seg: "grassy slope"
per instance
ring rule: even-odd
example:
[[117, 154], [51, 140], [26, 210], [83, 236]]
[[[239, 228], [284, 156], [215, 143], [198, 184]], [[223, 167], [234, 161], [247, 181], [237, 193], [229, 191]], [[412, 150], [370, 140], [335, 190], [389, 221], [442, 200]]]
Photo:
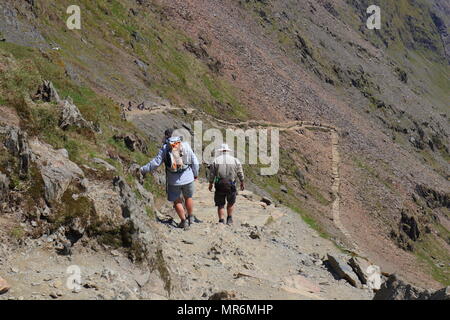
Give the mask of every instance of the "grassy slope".
[[[138, 17], [131, 16], [128, 9], [135, 3], [131, 1], [80, 1], [82, 16], [82, 31], [68, 31], [62, 18], [67, 16], [65, 10], [71, 1], [60, 1], [52, 3], [37, 1], [35, 10], [39, 19], [40, 29], [48, 42], [59, 46], [61, 50], [42, 50], [21, 46], [6, 42], [0, 42], [1, 61], [8, 66], [8, 70], [0, 75], [1, 104], [18, 109], [22, 121], [22, 126], [32, 135], [36, 135], [56, 148], [67, 148], [71, 159], [79, 164], [87, 163], [91, 157], [103, 157], [123, 173], [124, 169], [120, 163], [106, 158], [106, 151], [112, 149], [129, 162], [144, 163], [149, 157], [138, 152], [131, 152], [121, 143], [115, 142], [111, 137], [118, 132], [135, 132], [144, 137], [132, 124], [121, 121], [118, 104], [92, 89], [92, 79], [81, 79], [81, 83], [69, 79], [66, 74], [66, 65], [75, 65], [79, 70], [87, 69], [87, 61], [103, 61], [108, 66], [107, 70], [92, 70], [100, 75], [106, 74], [125, 83], [126, 77], [116, 72], [111, 66], [119, 63], [125, 53], [148, 63], [147, 73], [154, 75], [151, 82], [146, 84], [148, 90], [181, 105], [190, 104], [216, 115], [218, 104], [231, 106], [230, 117], [246, 118], [246, 114], [235, 93], [235, 89], [209, 70], [205, 64], [183, 49], [183, 43], [191, 40], [165, 22], [160, 8], [153, 7], [149, 10], [140, 10]], [[54, 105], [44, 104], [35, 104], [29, 100], [43, 79], [52, 80], [61, 97], [71, 97], [86, 119], [92, 121], [101, 127], [102, 133], [93, 135], [75, 130], [62, 131], [57, 125], [59, 115]], [[150, 153], [154, 153], [157, 146], [150, 141]], [[136, 31], [142, 39], [137, 42], [132, 36]], [[86, 74], [95, 78], [96, 74], [86, 70]], [[84, 45], [80, 38], [85, 38], [90, 45]], [[108, 84], [110, 79], [100, 79]]]
[[[45, 21], [51, 31], [47, 33], [47, 38], [61, 45], [68, 59], [82, 66], [85, 64], [82, 58], [105, 60], [109, 63], [120, 63], [121, 56], [111, 46], [118, 48], [131, 56], [138, 58], [148, 64], [148, 70], [145, 72], [151, 76], [145, 83], [147, 88], [140, 90], [149, 90], [177, 104], [190, 104], [217, 115], [217, 104], [231, 105], [230, 117], [245, 117], [244, 109], [236, 96], [235, 90], [217, 75], [209, 70], [205, 64], [183, 48], [183, 44], [192, 41], [189, 37], [174, 28], [166, 21], [164, 9], [151, 5], [150, 8], [140, 9], [137, 16], [133, 16], [130, 12], [130, 8], [141, 8], [132, 1], [80, 1], [83, 22], [82, 30], [74, 32], [67, 32], [61, 25], [61, 21]], [[64, 9], [69, 5], [70, 1], [59, 1], [57, 5], [47, 6], [43, 11], [50, 10], [64, 17]], [[108, 69], [119, 81], [124, 81], [125, 76]], [[92, 44], [93, 49], [83, 45], [80, 41], [81, 36]]]

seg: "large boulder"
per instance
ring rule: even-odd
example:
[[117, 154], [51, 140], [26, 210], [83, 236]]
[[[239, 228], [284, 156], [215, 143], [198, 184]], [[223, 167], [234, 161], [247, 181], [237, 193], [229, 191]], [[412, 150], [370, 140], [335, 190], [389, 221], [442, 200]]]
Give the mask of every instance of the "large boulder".
[[35, 156], [35, 160], [41, 173], [44, 184], [44, 192], [45, 200], [50, 204], [57, 202], [60, 200], [67, 189], [72, 183], [79, 184], [84, 178], [84, 173], [76, 164], [68, 159], [65, 153], [54, 149], [49, 145], [39, 141], [38, 139], [30, 140], [30, 148]]
[[397, 275], [393, 274], [388, 279], [381, 287], [379, 291], [378, 290], [374, 297], [374, 300], [450, 300], [450, 286], [437, 291], [432, 291], [423, 289], [412, 285], [408, 283]]
[[352, 269], [344, 260], [339, 257], [329, 254], [327, 254], [328, 260], [327, 259], [328, 265], [331, 269], [340, 279], [344, 279], [348, 282], [353, 286], [358, 288], [362, 287], [358, 277], [354, 271]]
[[375, 290], [379, 290], [381, 285], [381, 272], [380, 267], [372, 264], [368, 260], [358, 257], [353, 257], [349, 260], [349, 264], [357, 275], [362, 284], [366, 284], [368, 288]]

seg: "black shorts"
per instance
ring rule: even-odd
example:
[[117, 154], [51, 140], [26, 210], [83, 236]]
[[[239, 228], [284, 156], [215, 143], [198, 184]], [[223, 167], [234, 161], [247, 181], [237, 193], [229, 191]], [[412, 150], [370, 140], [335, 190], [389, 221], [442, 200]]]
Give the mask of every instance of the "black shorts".
[[237, 192], [235, 188], [233, 188], [233, 190], [231, 192], [227, 193], [221, 193], [215, 192], [214, 197], [215, 206], [221, 208], [225, 206], [225, 202], [227, 202], [228, 205], [234, 205], [236, 201]]

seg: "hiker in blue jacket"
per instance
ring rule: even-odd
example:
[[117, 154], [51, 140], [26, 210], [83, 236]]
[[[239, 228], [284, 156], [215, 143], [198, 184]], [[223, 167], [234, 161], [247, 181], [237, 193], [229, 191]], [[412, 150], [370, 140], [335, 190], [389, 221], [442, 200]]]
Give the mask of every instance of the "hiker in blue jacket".
[[[140, 168], [140, 172], [144, 175], [154, 170], [164, 163], [166, 167], [166, 190], [168, 197], [168, 201], [173, 202], [176, 211], [181, 221], [178, 226], [186, 231], [193, 222], [202, 222], [196, 218], [193, 214], [194, 203], [192, 198], [195, 190], [195, 186], [194, 182], [197, 178], [199, 173], [199, 162], [195, 154], [189, 144], [185, 142], [179, 137], [168, 137], [165, 143], [158, 153], [157, 156], [144, 166]], [[183, 205], [183, 197], [187, 211], [187, 217]]]

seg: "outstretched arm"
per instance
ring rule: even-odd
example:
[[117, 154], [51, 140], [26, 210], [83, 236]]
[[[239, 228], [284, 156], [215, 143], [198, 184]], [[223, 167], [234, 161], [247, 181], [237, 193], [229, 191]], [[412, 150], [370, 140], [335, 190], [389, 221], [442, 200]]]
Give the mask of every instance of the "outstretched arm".
[[156, 157], [149, 162], [149, 163], [139, 169], [142, 174], [145, 174], [154, 170], [160, 166], [163, 163], [165, 155], [165, 149], [164, 147], [160, 149]]

